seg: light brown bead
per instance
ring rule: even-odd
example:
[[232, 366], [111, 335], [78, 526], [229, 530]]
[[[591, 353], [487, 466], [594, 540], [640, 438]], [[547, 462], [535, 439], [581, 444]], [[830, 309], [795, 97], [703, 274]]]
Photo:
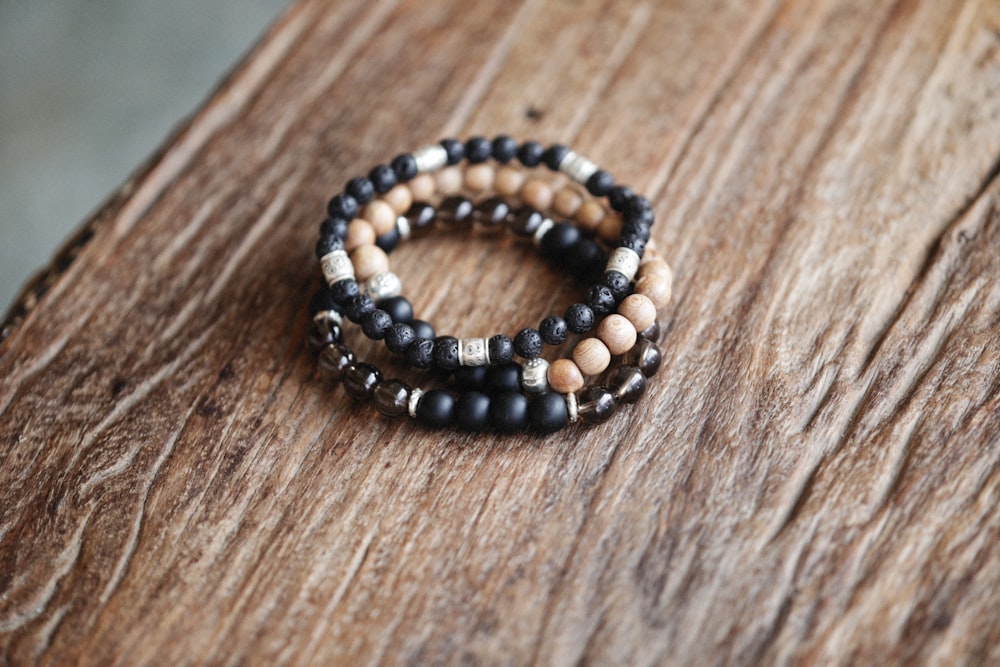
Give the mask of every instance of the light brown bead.
[[640, 267], [638, 273], [639, 277], [647, 276], [660, 278], [672, 281], [672, 270], [667, 262], [660, 258], [653, 258], [648, 261], [640, 262]]
[[467, 167], [464, 174], [464, 185], [466, 189], [474, 193], [481, 193], [486, 191], [492, 189], [495, 178], [495, 170], [490, 164], [475, 164]]
[[589, 376], [601, 374], [609, 366], [611, 358], [610, 351], [601, 339], [592, 336], [581, 341], [575, 346], [572, 356], [574, 361], [582, 373]]
[[414, 201], [428, 202], [433, 196], [436, 190], [436, 186], [434, 178], [431, 174], [427, 173], [416, 175], [408, 184], [413, 196]]
[[376, 274], [387, 272], [389, 269], [389, 259], [385, 252], [377, 246], [373, 245], [365, 245], [357, 248], [349, 254], [354, 266], [357, 281], [364, 281]]
[[369, 221], [374, 229], [377, 236], [380, 236], [392, 230], [396, 223], [397, 213], [389, 203], [380, 199], [376, 199], [369, 203], [365, 206], [361, 217]]
[[526, 204], [540, 211], [545, 211], [550, 207], [553, 197], [553, 190], [546, 181], [538, 178], [531, 178], [526, 181], [519, 194], [522, 201]]
[[607, 316], [598, 324], [597, 335], [605, 344], [612, 355], [622, 355], [634, 346], [637, 338], [637, 332], [635, 326], [625, 317], [616, 313]]
[[585, 382], [582, 372], [575, 362], [569, 359], [560, 359], [553, 362], [549, 367], [547, 373], [548, 382], [551, 388], [558, 393], [565, 394], [578, 391], [583, 388]]
[[597, 232], [602, 221], [607, 217], [606, 212], [602, 205], [597, 201], [592, 199], [583, 202], [575, 214], [578, 225], [582, 230], [592, 234]]
[[657, 309], [665, 307], [669, 302], [672, 295], [672, 281], [660, 275], [646, 275], [639, 278], [636, 283], [635, 288], [635, 293], [648, 297], [653, 303]]
[[526, 177], [523, 171], [514, 167], [506, 166], [497, 169], [494, 186], [496, 191], [499, 195], [507, 197], [513, 197], [517, 195], [523, 186]]
[[563, 187], [555, 193], [553, 201], [553, 208], [555, 212], [562, 216], [569, 218], [574, 216], [583, 204], [583, 197], [576, 188], [568, 187]]
[[626, 318], [630, 321], [637, 331], [642, 331], [648, 328], [656, 321], [657, 313], [656, 307], [652, 300], [645, 295], [641, 294], [631, 294], [622, 301], [618, 309], [618, 313]]
[[597, 233], [600, 238], [607, 243], [616, 245], [620, 239], [622, 231], [622, 219], [617, 215], [607, 215], [601, 222], [598, 228]]
[[373, 227], [368, 221], [360, 218], [356, 218], [349, 224], [347, 237], [345, 241], [345, 250], [350, 252], [359, 247], [365, 245], [373, 245], [376, 240], [376, 235]]
[[398, 184], [391, 189], [386, 193], [382, 197], [393, 209], [397, 216], [403, 214], [409, 209], [413, 202], [413, 195], [409, 186], [405, 184]]
[[438, 171], [435, 177], [438, 193], [445, 196], [456, 194], [461, 191], [463, 182], [463, 175], [461, 169], [456, 166], [451, 166]]

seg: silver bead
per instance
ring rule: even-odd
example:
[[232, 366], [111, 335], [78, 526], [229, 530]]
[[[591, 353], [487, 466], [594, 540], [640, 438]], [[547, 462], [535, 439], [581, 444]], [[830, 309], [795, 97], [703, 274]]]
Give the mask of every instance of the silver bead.
[[408, 413], [412, 418], [416, 418], [417, 414], [417, 406], [424, 393], [422, 389], [416, 387], [411, 390], [408, 402]]
[[587, 158], [570, 150], [564, 157], [559, 166], [559, 171], [565, 174], [581, 185], [585, 185], [590, 178], [598, 169], [597, 165]]
[[439, 144], [428, 144], [416, 149], [412, 154], [417, 166], [417, 171], [420, 173], [435, 171], [444, 167], [447, 163], [448, 158], [447, 151]]
[[542, 239], [554, 225], [554, 221], [549, 218], [545, 218], [541, 223], [535, 232], [532, 240], [534, 245], [540, 246]]
[[341, 315], [337, 311], [331, 310], [317, 312], [314, 316], [314, 324], [319, 332], [323, 334], [329, 334], [331, 325], [342, 326], [343, 324]]
[[538, 394], [543, 393], [548, 389], [547, 372], [549, 365], [547, 361], [541, 358], [537, 358], [527, 361], [524, 365], [522, 371], [522, 387], [526, 393]]
[[368, 279], [365, 284], [365, 291], [373, 300], [377, 302], [383, 299], [399, 296], [402, 291], [402, 287], [401, 282], [398, 276], [392, 272], [384, 272], [375, 275]]
[[325, 255], [320, 259], [321, 269], [325, 279], [330, 286], [341, 280], [355, 278], [354, 268], [349, 256], [345, 250], [335, 250]]
[[458, 353], [460, 366], [484, 366], [489, 364], [488, 348], [487, 343], [485, 338], [464, 338], [459, 341]]
[[408, 241], [411, 237], [411, 227], [409, 219], [405, 216], [398, 216], [396, 225], [402, 241]]
[[579, 411], [578, 400], [576, 394], [572, 392], [565, 395], [569, 420], [572, 423], [576, 423], [579, 419]]
[[629, 281], [633, 280], [639, 267], [640, 261], [639, 255], [634, 251], [628, 248], [618, 247], [611, 253], [606, 266], [606, 271], [617, 271], [625, 275]]

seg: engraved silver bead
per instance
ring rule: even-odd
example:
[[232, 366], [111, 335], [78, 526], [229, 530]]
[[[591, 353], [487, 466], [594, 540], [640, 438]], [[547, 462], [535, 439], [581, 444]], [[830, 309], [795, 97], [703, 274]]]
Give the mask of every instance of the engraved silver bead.
[[327, 282], [331, 286], [337, 282], [348, 278], [353, 279], [355, 276], [353, 264], [347, 252], [341, 249], [333, 251], [325, 255], [320, 259], [321, 269], [324, 276]]
[[554, 221], [549, 218], [545, 218], [534, 233], [532, 241], [535, 246], [540, 246], [542, 239], [554, 225]]
[[424, 391], [418, 387], [411, 389], [411, 391], [408, 402], [408, 412], [411, 418], [416, 418], [418, 404], [424, 393]]
[[579, 419], [579, 411], [578, 400], [576, 394], [570, 391], [565, 397], [568, 415], [570, 423], [576, 423]]
[[629, 248], [618, 247], [611, 253], [606, 266], [606, 271], [617, 271], [625, 275], [630, 281], [634, 279], [640, 263], [640, 258], [638, 254]]
[[402, 293], [402, 287], [401, 282], [398, 276], [392, 272], [383, 272], [373, 276], [366, 281], [364, 288], [366, 293], [376, 302], [385, 299], [398, 296]]
[[448, 157], [447, 152], [441, 144], [429, 144], [417, 148], [412, 154], [417, 166], [417, 171], [420, 173], [439, 170], [446, 165]]
[[405, 216], [400, 215], [397, 219], [396, 225], [402, 241], [406, 241], [410, 239], [412, 234], [412, 228], [409, 219]]
[[314, 324], [319, 332], [325, 335], [331, 331], [331, 325], [342, 326], [343, 324], [341, 315], [336, 311], [332, 310], [318, 311], [313, 318]]
[[460, 366], [484, 366], [489, 364], [488, 347], [487, 342], [485, 338], [464, 338], [459, 340], [459, 345], [458, 349]]
[[570, 150], [559, 165], [559, 171], [565, 174], [581, 185], [585, 185], [592, 175], [598, 170], [598, 166], [593, 162], [587, 158]]
[[547, 361], [541, 358], [537, 358], [527, 361], [524, 365], [522, 371], [522, 387], [526, 393], [538, 394], [543, 393], [548, 389], [547, 372], [549, 365]]

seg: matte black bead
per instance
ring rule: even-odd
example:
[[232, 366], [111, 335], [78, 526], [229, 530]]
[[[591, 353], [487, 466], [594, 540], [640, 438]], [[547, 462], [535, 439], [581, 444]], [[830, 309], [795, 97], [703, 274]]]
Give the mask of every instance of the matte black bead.
[[622, 358], [622, 363], [629, 366], [636, 366], [647, 377], [651, 377], [656, 374], [660, 367], [662, 360], [662, 355], [659, 347], [653, 342], [647, 339], [639, 338], [637, 342]]
[[614, 311], [616, 307], [616, 304], [614, 296], [609, 288], [602, 284], [596, 284], [587, 289], [585, 300], [598, 319], [602, 318]]
[[339, 304], [345, 308], [347, 302], [360, 294], [360, 288], [356, 280], [352, 279], [342, 279], [330, 286], [331, 293], [335, 303]]
[[507, 135], [500, 135], [495, 137], [492, 143], [492, 150], [493, 158], [498, 162], [502, 164], [508, 163], [517, 155], [518, 149], [518, 144], [513, 138]]
[[615, 299], [616, 303], [620, 303], [631, 291], [631, 283], [626, 275], [618, 271], [612, 270], [605, 272], [602, 278], [603, 284], [608, 287]]
[[355, 356], [352, 350], [345, 345], [336, 343], [328, 346], [322, 350], [319, 356], [318, 366], [321, 374], [327, 378], [336, 381], [341, 381], [344, 370], [355, 362]]
[[513, 358], [514, 351], [512, 342], [506, 335], [498, 334], [489, 339], [487, 343], [488, 354], [492, 365], [496, 366], [510, 362]]
[[417, 404], [416, 411], [417, 419], [426, 426], [437, 428], [442, 428], [454, 423], [455, 415], [455, 401], [449, 392], [439, 389], [433, 389], [424, 393]]
[[518, 158], [522, 165], [531, 168], [538, 166], [541, 163], [544, 152], [544, 147], [539, 142], [533, 141], [526, 141], [520, 147], [518, 151]]
[[381, 309], [387, 312], [391, 317], [393, 322], [409, 323], [413, 321], [414, 317], [413, 307], [405, 297], [397, 296], [380, 300], [377, 305]]
[[485, 430], [489, 427], [490, 397], [480, 391], [467, 391], [460, 394], [455, 404], [455, 421], [460, 429], [476, 432]]
[[392, 352], [398, 354], [403, 354], [416, 339], [417, 337], [413, 327], [404, 322], [396, 322], [390, 327], [385, 336], [385, 343], [387, 348]]
[[453, 370], [459, 367], [459, 357], [458, 355], [459, 343], [456, 337], [450, 336], [440, 336], [434, 339], [434, 367], [441, 370]]
[[462, 161], [465, 156], [465, 145], [461, 142], [452, 138], [447, 138], [440, 141], [440, 145], [445, 149], [447, 156], [447, 165], [454, 165]]
[[465, 147], [465, 151], [466, 159], [472, 164], [482, 163], [488, 160], [492, 154], [492, 145], [490, 141], [484, 137], [480, 136], [475, 136], [467, 140]]
[[659, 342], [661, 334], [659, 322], [654, 322], [653, 324], [639, 333], [639, 337], [649, 340], [655, 343]]
[[353, 219], [358, 214], [358, 201], [351, 195], [342, 193], [335, 196], [329, 201], [327, 208], [328, 215], [332, 218], [336, 218]]
[[411, 154], [404, 153], [396, 156], [392, 161], [390, 166], [392, 168], [398, 183], [404, 183], [414, 178], [418, 172], [416, 160]]
[[367, 363], [354, 363], [346, 368], [343, 373], [342, 382], [346, 393], [355, 400], [367, 400], [371, 398], [381, 379], [381, 375], [377, 368]]
[[374, 302], [368, 295], [360, 294], [347, 301], [344, 305], [344, 313], [350, 321], [357, 323], [361, 323], [367, 315], [373, 312], [377, 308]]
[[516, 392], [521, 390], [521, 368], [520, 364], [514, 363], [507, 363], [505, 364], [491, 367], [487, 379], [487, 388], [491, 393], [512, 392]]
[[409, 364], [417, 368], [430, 368], [433, 363], [434, 340], [418, 337], [414, 341], [406, 350], [406, 356]]
[[589, 193], [598, 197], [602, 197], [608, 194], [614, 185], [614, 179], [612, 175], [606, 171], [599, 169], [593, 173], [587, 181], [586, 186]]
[[387, 253], [390, 253], [398, 246], [402, 239], [401, 234], [397, 226], [394, 226], [391, 230], [376, 238], [376, 246], [380, 248]]
[[541, 334], [536, 330], [532, 328], [523, 328], [516, 336], [514, 340], [514, 349], [517, 354], [526, 359], [533, 359], [539, 357], [542, 351], [543, 345]]
[[610, 383], [614, 391], [615, 397], [617, 401], [625, 403], [633, 403], [639, 400], [643, 394], [646, 388], [646, 377], [639, 368], [632, 366], [620, 366], [611, 377]]
[[431, 340], [436, 337], [436, 333], [432, 325], [425, 321], [421, 320], [412, 320], [409, 324], [413, 327], [417, 337]]
[[619, 212], [623, 211], [629, 199], [635, 194], [631, 188], [623, 185], [616, 185], [609, 191], [607, 196], [609, 203], [613, 210]]
[[400, 380], [394, 379], [379, 383], [374, 393], [374, 402], [379, 412], [387, 417], [400, 417], [408, 414], [408, 407], [411, 390], [410, 386]]
[[411, 227], [411, 233], [417, 233], [430, 228], [435, 220], [437, 215], [436, 209], [430, 204], [423, 202], [415, 202], [406, 213], [406, 217]]
[[569, 420], [567, 407], [565, 398], [560, 394], [552, 392], [547, 392], [531, 398], [529, 405], [529, 418], [533, 429], [538, 432], [544, 434], [554, 433], [567, 425]]
[[586, 389], [579, 398], [578, 409], [579, 417], [585, 421], [592, 424], [606, 422], [615, 412], [617, 405], [612, 391], [605, 387], [599, 386], [593, 386]]
[[633, 233], [623, 233], [623, 234], [618, 244], [619, 247], [627, 248], [633, 251], [641, 257], [643, 256], [647, 241], [640, 236]]
[[559, 144], [552, 144], [543, 152], [542, 160], [548, 168], [554, 171], [558, 171], [563, 160], [570, 151], [566, 146]]
[[374, 186], [368, 178], [362, 177], [355, 177], [350, 180], [345, 187], [345, 191], [353, 197], [361, 205], [366, 204], [373, 200], [376, 195]]
[[460, 196], [450, 196], [442, 200], [438, 208], [437, 215], [438, 219], [447, 225], [456, 226], [472, 221], [471, 217], [474, 209], [473, 203], [469, 200]]
[[344, 249], [344, 241], [339, 237], [332, 235], [327, 236], [325, 235], [319, 238], [315, 247], [315, 253], [317, 258], [319, 259], [333, 251]]
[[549, 345], [558, 345], [564, 342], [568, 336], [568, 329], [566, 321], [562, 317], [554, 316], [549, 316], [540, 323], [539, 331], [544, 342]]
[[564, 258], [564, 264], [573, 275], [584, 280], [590, 280], [599, 276], [607, 264], [607, 256], [596, 240], [584, 237], [577, 240], [566, 252]]
[[311, 314], [314, 315], [323, 311], [333, 310], [338, 312], [342, 312], [341, 308], [334, 300], [333, 295], [329, 287], [324, 283], [317, 290], [310, 299], [309, 309]]
[[587, 304], [581, 303], [576, 303], [567, 308], [564, 318], [570, 331], [576, 334], [582, 334], [586, 333], [593, 327], [595, 319], [595, 315], [593, 311]]
[[348, 232], [349, 220], [338, 217], [331, 217], [324, 220], [320, 226], [320, 236], [335, 236], [342, 239], [346, 239]]
[[581, 233], [578, 227], [568, 222], [561, 222], [553, 225], [541, 239], [540, 247], [542, 252], [545, 256], [559, 264], [564, 264], [565, 256], [568, 251], [581, 237]]
[[508, 215], [508, 226], [515, 235], [523, 237], [532, 237], [545, 219], [542, 213], [528, 206], [522, 206], [517, 209]]
[[391, 167], [383, 164], [373, 168], [368, 175], [369, 180], [371, 181], [377, 193], [384, 194], [393, 188], [397, 184], [395, 173]]
[[523, 394], [515, 392], [503, 392], [491, 397], [489, 408], [490, 424], [501, 433], [510, 434], [524, 431], [528, 425], [528, 400]]
[[373, 340], [382, 340], [386, 335], [393, 323], [392, 319], [388, 313], [380, 309], [376, 309], [365, 317], [361, 323], [363, 332], [369, 338]]
[[510, 212], [510, 207], [502, 197], [490, 197], [480, 202], [474, 206], [473, 219], [486, 228], [496, 228], [503, 224]]
[[651, 231], [650, 227], [641, 223], [630, 224], [632, 223], [625, 223], [622, 228], [622, 235], [633, 235], [642, 238], [647, 243], [651, 236]]
[[623, 222], [627, 223], [632, 222], [641, 222], [649, 226], [653, 225], [655, 218], [653, 211], [651, 201], [640, 195], [633, 195], [627, 202], [622, 213]]
[[481, 390], [486, 387], [490, 369], [488, 366], [462, 366], [455, 370], [454, 375], [454, 379], [456, 386], [462, 389], [473, 390]]

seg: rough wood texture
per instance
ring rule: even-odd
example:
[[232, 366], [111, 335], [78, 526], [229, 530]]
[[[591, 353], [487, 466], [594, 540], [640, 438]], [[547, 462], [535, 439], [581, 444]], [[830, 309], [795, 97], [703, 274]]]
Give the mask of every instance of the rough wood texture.
[[[260, 663], [711, 664], [783, 663], [998, 664], [1000, 658], [1000, 150], [1000, 3], [984, 1], [650, 2], [527, 0], [523, 3], [375, 2], [297, 2], [189, 124], [92, 220], [13, 314], [0, 350], [0, 629], [4, 664]], [[310, 250], [325, 197], [357, 170], [442, 135], [503, 132], [571, 143], [656, 200], [656, 237], [677, 270], [662, 372], [640, 407], [600, 427], [543, 439], [430, 434], [407, 422], [380, 420], [319, 381], [302, 342], [316, 267]], [[470, 335], [549, 312], [575, 293], [520, 246], [453, 240], [402, 250], [397, 264], [420, 312]]]

